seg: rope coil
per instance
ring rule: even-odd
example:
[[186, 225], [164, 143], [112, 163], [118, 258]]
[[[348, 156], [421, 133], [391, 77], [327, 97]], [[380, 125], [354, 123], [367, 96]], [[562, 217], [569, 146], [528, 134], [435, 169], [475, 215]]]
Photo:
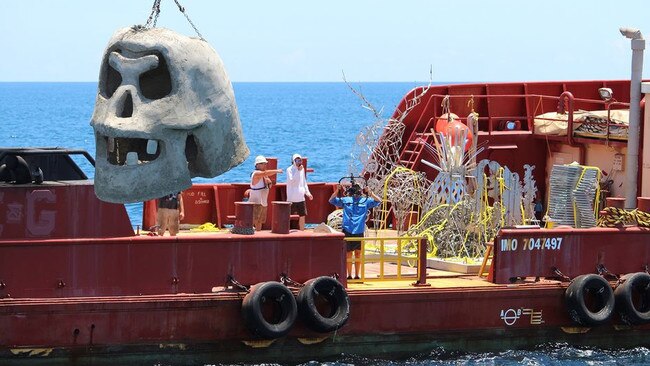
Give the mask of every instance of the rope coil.
[[613, 207], [605, 207], [600, 213], [598, 224], [599, 227], [621, 227], [625, 225], [636, 225], [640, 227], [650, 227], [650, 213], [636, 209], [628, 211], [624, 209]]

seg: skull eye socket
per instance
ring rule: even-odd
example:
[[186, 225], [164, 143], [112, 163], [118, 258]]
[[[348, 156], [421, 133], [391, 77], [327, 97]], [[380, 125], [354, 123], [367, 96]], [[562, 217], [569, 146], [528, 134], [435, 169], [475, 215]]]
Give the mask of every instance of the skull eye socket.
[[170, 94], [172, 90], [171, 78], [165, 57], [159, 53], [152, 53], [157, 56], [159, 61], [156, 68], [143, 73], [140, 75], [139, 80], [140, 91], [145, 98], [152, 100], [160, 99]]
[[[110, 99], [122, 82], [122, 78], [121, 74], [110, 65], [108, 61], [108, 56], [111, 52], [107, 52], [107, 55], [103, 62], [103, 71], [100, 77], [100, 92], [103, 96]], [[121, 49], [116, 49], [115, 52], [122, 54]]]

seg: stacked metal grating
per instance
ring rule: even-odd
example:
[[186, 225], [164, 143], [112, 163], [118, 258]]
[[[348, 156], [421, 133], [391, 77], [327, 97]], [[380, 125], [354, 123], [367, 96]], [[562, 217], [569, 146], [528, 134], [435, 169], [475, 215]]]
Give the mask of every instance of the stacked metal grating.
[[573, 198], [576, 209], [576, 223], [575, 227], [584, 228], [593, 227], [597, 225], [594, 207], [595, 200], [599, 176], [599, 171], [593, 168], [589, 169], [583, 168], [584, 172], [573, 192]]
[[580, 176], [581, 171], [581, 167], [577, 166], [563, 165], [554, 165], [552, 169], [551, 176], [549, 180], [550, 187], [549, 196], [548, 215], [555, 224], [562, 225], [569, 225], [574, 226], [575, 222], [574, 217], [574, 210], [572, 196], [572, 192]]
[[596, 226], [596, 219], [594, 213], [594, 204], [596, 192], [596, 187], [598, 183], [598, 171], [595, 169], [585, 169], [585, 167], [578, 165], [554, 165], [551, 173], [548, 211], [548, 215], [553, 222], [558, 225], [568, 225], [578, 228], [584, 228]]

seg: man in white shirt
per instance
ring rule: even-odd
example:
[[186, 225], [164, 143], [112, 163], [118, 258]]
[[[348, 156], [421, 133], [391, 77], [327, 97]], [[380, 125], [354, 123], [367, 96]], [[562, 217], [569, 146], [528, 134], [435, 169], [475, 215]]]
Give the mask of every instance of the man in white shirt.
[[292, 165], [286, 169], [287, 181], [286, 185], [287, 189], [287, 201], [291, 202], [291, 214], [299, 214], [299, 229], [304, 231], [305, 223], [305, 217], [307, 213], [305, 202], [305, 196], [310, 200], [314, 199], [308, 188], [305, 175], [305, 170], [302, 161], [302, 157], [298, 154], [294, 154], [292, 157]]

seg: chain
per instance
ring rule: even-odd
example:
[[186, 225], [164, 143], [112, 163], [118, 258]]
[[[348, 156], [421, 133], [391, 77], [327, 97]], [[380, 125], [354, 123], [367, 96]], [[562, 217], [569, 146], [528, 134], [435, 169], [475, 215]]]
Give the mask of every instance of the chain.
[[568, 280], [566, 281], [571, 281], [571, 278], [563, 274], [557, 267], [552, 267], [553, 271], [558, 277]]
[[232, 285], [232, 287], [248, 293], [249, 291], [249, 287], [242, 284], [237, 281], [232, 275], [228, 275], [226, 279], [226, 282], [224, 287], [226, 288], [230, 285]]
[[205, 41], [205, 40], [195, 25], [191, 20], [185, 11], [185, 8], [182, 6], [181, 5], [178, 0], [174, 0], [179, 10], [185, 17], [192, 27], [201, 40]]
[[603, 264], [598, 264], [596, 268], [597, 268], [598, 274], [603, 276], [609, 276], [614, 278], [618, 280], [620, 280], [619, 276], [610, 272]]
[[450, 108], [450, 99], [449, 95], [446, 95], [443, 99], [441, 103], [442, 110], [443, 114], [447, 114], [447, 117], [449, 123], [451, 121]]
[[147, 28], [151, 27], [155, 29], [157, 21], [160, 14], [160, 8], [161, 0], [154, 0], [154, 1], [151, 12], [143, 28]]
[[284, 284], [286, 286], [292, 286], [300, 288], [305, 286], [303, 284], [291, 279], [286, 273], [281, 273], [280, 276], [280, 282]]
[[[138, 31], [147, 29], [152, 28], [156, 28], [158, 17], [159, 19], [160, 11], [161, 0], [154, 0], [151, 12], [145, 24], [146, 25], [136, 25], [132, 28]], [[174, 0], [179, 10], [185, 17], [198, 36], [202, 41], [206, 41], [205, 40], [194, 23], [192, 21], [187, 14], [184, 7], [180, 4], [178, 0]]]

